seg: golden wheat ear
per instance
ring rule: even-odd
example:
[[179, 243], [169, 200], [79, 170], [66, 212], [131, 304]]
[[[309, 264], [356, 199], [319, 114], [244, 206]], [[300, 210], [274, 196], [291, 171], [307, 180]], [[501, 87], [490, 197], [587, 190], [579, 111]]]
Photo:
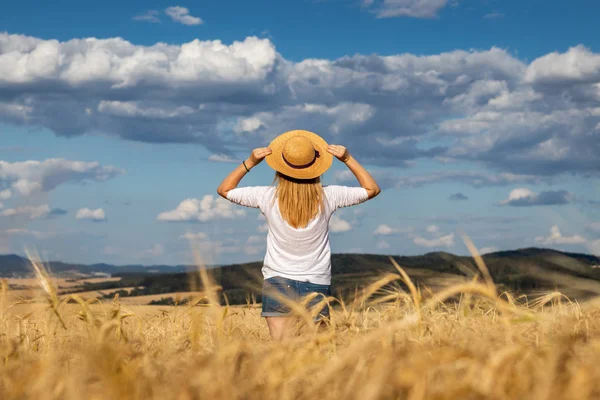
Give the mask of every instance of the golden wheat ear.
[[60, 311], [62, 307], [66, 302], [60, 300], [56, 289], [47, 268], [43, 264], [37, 252], [30, 250], [26, 248], [25, 251], [27, 258], [34, 272], [38, 284], [43, 290], [44, 296], [49, 308], [58, 319], [62, 327], [66, 330], [67, 328]]

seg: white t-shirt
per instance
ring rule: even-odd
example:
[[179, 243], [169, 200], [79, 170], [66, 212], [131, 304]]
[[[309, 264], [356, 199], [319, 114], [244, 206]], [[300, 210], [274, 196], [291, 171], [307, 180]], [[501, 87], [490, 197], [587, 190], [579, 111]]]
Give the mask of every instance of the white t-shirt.
[[332, 186], [323, 186], [326, 200], [324, 210], [311, 220], [305, 228], [296, 229], [289, 225], [282, 217], [279, 210], [278, 201], [273, 201], [277, 189], [273, 186], [263, 186], [236, 188], [227, 192], [227, 199], [243, 206], [259, 208], [266, 219], [268, 226], [268, 230], [266, 250], [262, 272], [265, 279], [277, 276], [295, 280], [327, 285], [331, 284], [331, 253], [329, 239], [329, 221], [332, 215], [337, 209], [362, 203], [368, 199], [368, 192], [362, 187]]

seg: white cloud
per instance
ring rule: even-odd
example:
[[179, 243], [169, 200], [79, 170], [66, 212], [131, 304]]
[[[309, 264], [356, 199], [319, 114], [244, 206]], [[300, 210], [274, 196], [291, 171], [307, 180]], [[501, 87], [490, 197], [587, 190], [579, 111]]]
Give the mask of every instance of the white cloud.
[[178, 6], [172, 6], [165, 9], [165, 13], [174, 21], [186, 25], [199, 25], [203, 23], [202, 19], [198, 17], [195, 17], [189, 14], [189, 9], [184, 7]]
[[0, 214], [0, 216], [9, 217], [24, 217], [33, 220], [47, 217], [50, 212], [50, 207], [46, 204], [47, 205], [33, 206], [20, 206], [13, 208], [4, 209]]
[[549, 237], [536, 237], [535, 240], [538, 244], [547, 245], [565, 245], [584, 244], [588, 243], [588, 240], [580, 235], [563, 236], [558, 226], [555, 225], [551, 228]]
[[372, 233], [377, 236], [387, 236], [399, 234], [406, 234], [411, 232], [415, 229], [413, 227], [393, 228], [385, 224], [381, 224], [375, 229], [376, 230]]
[[338, 233], [350, 231], [352, 227], [349, 222], [334, 214], [333, 216], [332, 214], [329, 225], [331, 233]]
[[216, 198], [211, 195], [205, 195], [202, 199], [190, 198], [181, 202], [176, 209], [158, 214], [158, 221], [172, 222], [195, 221], [204, 222], [217, 219], [232, 219], [244, 216], [246, 211], [221, 198]]
[[[239, 119], [234, 127], [234, 131], [240, 133], [249, 132], [253, 132], [257, 130], [264, 125], [259, 116], [254, 116], [252, 117]], [[271, 114], [262, 114], [262, 115], [271, 117]]]
[[195, 233], [188, 232], [180, 236], [181, 239], [187, 239], [185, 240], [195, 241], [204, 240], [208, 238], [207, 234], [203, 232], [199, 232]]
[[118, 117], [123, 117], [136, 118], [138, 117], [154, 119], [167, 119], [178, 118], [192, 114], [197, 111], [188, 106], [184, 106], [168, 107], [170, 106], [155, 107], [142, 104], [140, 102], [128, 101], [109, 101], [101, 100], [98, 105], [97, 110], [100, 113]]
[[454, 234], [442, 235], [440, 228], [436, 225], [431, 225], [426, 227], [426, 231], [434, 237], [433, 239], [428, 239], [418, 235], [413, 235], [413, 241], [416, 245], [429, 248], [440, 247], [452, 247], [454, 244]]
[[[0, 86], [22, 94], [0, 101], [0, 122], [43, 127], [63, 136], [101, 133], [135, 141], [203, 144], [213, 154], [232, 154], [268, 140], [291, 125], [300, 125], [349, 146], [363, 162], [388, 167], [409, 167], [421, 158], [465, 163], [471, 161], [480, 171], [453, 171], [446, 168], [433, 174], [402, 176], [390, 184], [397, 187], [423, 185], [440, 182], [462, 182], [475, 186], [539, 183], [556, 175], [571, 173], [586, 177], [597, 175], [600, 143], [594, 134], [600, 123], [600, 55], [580, 46], [563, 53], [550, 53], [527, 64], [499, 47], [483, 51], [456, 51], [427, 55], [401, 54], [386, 56], [356, 54], [333, 60], [321, 59], [287, 60], [277, 52], [271, 40], [252, 37], [229, 44], [196, 40], [179, 45], [160, 43], [150, 46], [138, 46], [119, 38], [100, 39], [90, 38], [62, 42], [18, 35], [0, 34]], [[391, 0], [367, 3], [368, 9], [398, 15], [433, 16], [449, 3], [441, 0]]]
[[545, 191], [538, 194], [526, 188], [518, 188], [511, 191], [508, 198], [500, 202], [501, 205], [520, 206], [532, 206], [555, 205], [561, 205], [568, 204], [572, 199], [572, 195], [568, 192], [564, 190], [552, 191]]
[[159, 12], [156, 10], [149, 10], [141, 14], [139, 14], [133, 17], [133, 20], [137, 21], [141, 21], [153, 23], [159, 23], [160, 19], [158, 18]]
[[510, 192], [508, 199], [501, 203], [505, 204], [511, 201], [519, 200], [525, 198], [530, 198], [535, 196], [535, 193], [530, 190], [526, 188], [518, 188], [520, 189], [515, 189]]
[[[272, 68], [277, 55], [270, 40], [251, 37], [227, 46], [217, 40], [204, 42], [197, 40], [177, 46], [160, 43], [150, 47], [136, 46], [120, 38], [75, 40], [64, 42], [38, 39], [19, 35], [0, 34], [0, 84], [30, 84], [40, 81], [52, 81], [65, 88], [71, 87], [84, 89], [85, 85], [98, 83], [102, 101], [112, 97], [108, 93], [141, 85], [145, 82], [151, 82], [153, 87], [180, 90], [183, 85], [201, 86], [206, 83], [217, 84], [251, 82], [265, 78]], [[165, 93], [156, 92], [152, 100], [159, 100]], [[40, 123], [32, 109], [28, 116]], [[223, 87], [217, 92], [222, 95], [228, 92], [228, 88]], [[83, 101], [81, 106], [88, 107], [89, 102]], [[147, 97], [139, 95], [138, 102]], [[27, 68], [16, 68], [25, 64]], [[77, 107], [77, 111], [86, 109]]]
[[234, 131], [238, 133], [251, 133], [259, 130], [266, 131], [286, 131], [293, 120], [295, 124], [300, 124], [310, 118], [310, 124], [323, 127], [333, 134], [337, 134], [357, 125], [363, 124], [370, 120], [375, 114], [375, 109], [370, 105], [361, 103], [347, 102], [343, 102], [333, 106], [327, 106], [317, 103], [307, 103], [309, 102], [298, 105], [288, 106], [282, 106], [278, 113], [266, 112], [259, 112], [248, 118], [241, 118], [234, 127]]
[[454, 244], [454, 234], [452, 233], [447, 235], [432, 239], [427, 239], [420, 236], [415, 236], [413, 241], [416, 245], [429, 248], [444, 247], [452, 247]]
[[573, 83], [585, 83], [598, 82], [600, 79], [600, 55], [594, 53], [582, 45], [570, 48], [566, 53], [553, 52], [538, 58], [531, 63], [527, 69], [524, 77], [526, 82], [535, 84], [544, 83], [558, 84]]
[[373, 233], [375, 235], [391, 235], [396, 233], [397, 231], [396, 229], [392, 228], [387, 225], [383, 224], [382, 224], [377, 227]]
[[79, 220], [90, 220], [96, 222], [106, 221], [106, 217], [105, 212], [102, 208], [99, 208], [94, 210], [87, 208], [81, 208], [76, 213], [75, 218]]
[[11, 187], [0, 192], [0, 198], [7, 198], [16, 193], [22, 196], [29, 196], [38, 191], [50, 191], [65, 183], [74, 183], [83, 184], [94, 181], [98, 182], [110, 179], [124, 173], [124, 170], [111, 166], [102, 166], [97, 162], [72, 161], [63, 159], [49, 159], [41, 162], [37, 161], [11, 162], [0, 161], [0, 185], [5, 185]]
[[380, 1], [370, 0], [363, 0], [362, 3], [363, 7], [368, 8], [375, 12], [378, 18], [403, 17], [426, 18], [433, 18], [437, 16], [439, 11], [448, 4], [448, 0], [384, 0]]
[[[464, 184], [478, 188], [482, 187], [501, 186], [524, 183], [533, 185], [547, 180], [539, 176], [507, 173], [499, 173], [495, 174], [475, 171], [435, 171], [426, 175], [418, 175], [414, 174], [403, 176], [396, 176], [389, 173], [381, 173], [376, 170], [372, 174], [381, 186], [399, 188], [412, 187], [412, 188], [441, 183], [457, 183]], [[336, 171], [334, 175], [334, 180], [340, 184], [346, 184], [357, 180], [350, 171]]]

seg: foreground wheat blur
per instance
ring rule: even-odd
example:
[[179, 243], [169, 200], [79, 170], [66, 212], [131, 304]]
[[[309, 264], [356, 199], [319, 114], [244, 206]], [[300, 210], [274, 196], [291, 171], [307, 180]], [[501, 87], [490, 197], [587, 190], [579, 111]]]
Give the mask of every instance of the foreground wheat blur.
[[[415, 286], [399, 265], [397, 275], [384, 276], [357, 296], [353, 303], [336, 305], [331, 325], [320, 331], [310, 326], [299, 326], [299, 336], [281, 343], [272, 342], [256, 307], [224, 307], [217, 304], [218, 294], [202, 273], [206, 288], [205, 295], [188, 305], [175, 307], [123, 307], [117, 298], [110, 303], [85, 301], [75, 296], [59, 297], [42, 265], [34, 260], [33, 267], [46, 296], [41, 304], [16, 304], [7, 302], [7, 283], [2, 284], [0, 299], [0, 398], [5, 399], [237, 399], [507, 399], [600, 399], [600, 302], [572, 303], [556, 292], [530, 300], [497, 293], [484, 265], [480, 265], [484, 283], [466, 281], [436, 293]], [[389, 289], [394, 282], [403, 282], [409, 290]]]

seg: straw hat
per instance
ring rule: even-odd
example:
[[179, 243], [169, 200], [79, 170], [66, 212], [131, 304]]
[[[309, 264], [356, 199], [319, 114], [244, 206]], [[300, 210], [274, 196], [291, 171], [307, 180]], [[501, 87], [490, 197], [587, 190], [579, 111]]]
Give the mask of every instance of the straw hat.
[[270, 143], [269, 147], [273, 152], [265, 158], [268, 165], [275, 170], [287, 176], [298, 179], [312, 179], [321, 176], [332, 164], [333, 156], [327, 150], [328, 145], [325, 140], [315, 133], [303, 130], [294, 130], [282, 134], [277, 137]]

